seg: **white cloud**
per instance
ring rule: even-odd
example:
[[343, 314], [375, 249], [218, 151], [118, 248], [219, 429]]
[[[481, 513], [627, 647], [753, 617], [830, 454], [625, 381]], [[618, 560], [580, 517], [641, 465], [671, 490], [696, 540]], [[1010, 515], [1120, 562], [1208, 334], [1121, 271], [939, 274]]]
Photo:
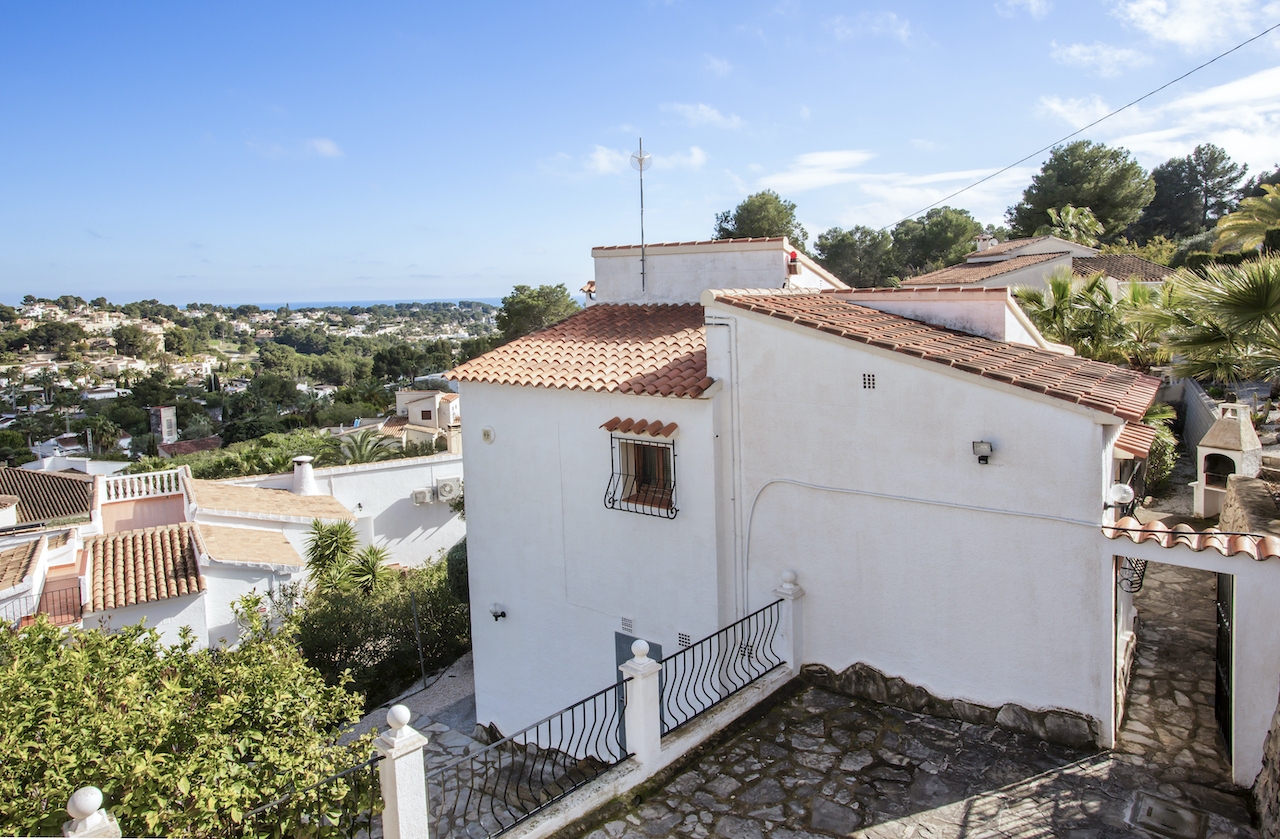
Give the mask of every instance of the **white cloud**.
[[1052, 8], [1052, 0], [1005, 0], [995, 5], [996, 10], [1001, 16], [1010, 17], [1017, 13], [1018, 9], [1024, 9], [1034, 18], [1044, 18]]
[[904, 44], [908, 43], [911, 37], [911, 29], [909, 21], [890, 11], [882, 11], [877, 13], [865, 12], [852, 18], [836, 17], [827, 24], [837, 39], [844, 40], [868, 35], [893, 38]]
[[[837, 216], [837, 223], [843, 226], [864, 225], [876, 228], [894, 224], [904, 218], [917, 216], [922, 208], [946, 198], [957, 190], [992, 173], [994, 169], [982, 169], [910, 175], [903, 173], [889, 173], [868, 175], [855, 186], [858, 192], [851, 196], [852, 203]], [[946, 202], [951, 206], [969, 210], [973, 216], [983, 223], [1003, 223], [1004, 209], [1016, 202], [1036, 168], [1021, 166], [1006, 171]]]
[[865, 174], [846, 171], [861, 165], [874, 157], [874, 153], [858, 150], [841, 150], [809, 153], [798, 156], [789, 170], [760, 178], [759, 185], [785, 193], [789, 193], [851, 182], [866, 178]]
[[313, 153], [322, 157], [336, 158], [344, 156], [343, 152], [336, 142], [327, 138], [314, 138], [306, 141], [307, 148]]
[[1090, 45], [1076, 44], [1061, 46], [1055, 42], [1051, 42], [1052, 56], [1058, 63], [1079, 67], [1103, 77], [1116, 77], [1129, 68], [1149, 65], [1152, 60], [1148, 55], [1132, 49], [1116, 47], [1099, 42]]
[[618, 150], [596, 145], [591, 153], [585, 160], [584, 167], [587, 172], [593, 174], [614, 174], [625, 171], [629, 167], [630, 152], [623, 150]]
[[723, 78], [728, 76], [732, 70], [732, 64], [728, 61], [708, 54], [704, 56], [705, 66], [711, 73], [718, 77]]
[[1097, 94], [1088, 97], [1065, 99], [1055, 96], [1041, 96], [1037, 103], [1037, 113], [1058, 116], [1076, 128], [1081, 128], [1106, 114], [1110, 109]]
[[1189, 52], [1204, 52], [1222, 47], [1255, 34], [1280, 15], [1280, 2], [1262, 0], [1115, 0], [1112, 12], [1122, 20], [1138, 29], [1155, 41], [1173, 44]]
[[671, 103], [664, 103], [659, 107], [664, 111], [674, 113], [683, 118], [688, 125], [695, 127], [706, 125], [719, 128], [736, 129], [742, 127], [743, 122], [739, 116], [733, 114], [726, 116], [715, 108], [704, 103], [693, 104]]
[[678, 169], [701, 169], [707, 161], [707, 157], [704, 151], [696, 146], [692, 146], [686, 154], [675, 153], [667, 155], [654, 155], [654, 167]]

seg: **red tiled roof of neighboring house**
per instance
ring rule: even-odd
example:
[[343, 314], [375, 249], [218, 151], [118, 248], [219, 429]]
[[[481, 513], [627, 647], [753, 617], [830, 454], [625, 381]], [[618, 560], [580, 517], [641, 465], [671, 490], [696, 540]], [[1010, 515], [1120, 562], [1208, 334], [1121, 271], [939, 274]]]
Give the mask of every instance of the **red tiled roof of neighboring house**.
[[965, 262], [922, 275], [903, 279], [902, 286], [928, 286], [977, 283], [1013, 271], [1069, 255], [1067, 251], [1042, 254], [1018, 255], [1006, 259], [990, 262]]
[[717, 301], [865, 344], [909, 355], [1105, 412], [1127, 420], [1139, 420], [1154, 399], [1160, 379], [1104, 363], [1060, 354], [1052, 351], [994, 340], [883, 312], [850, 302], [848, 292], [808, 293], [784, 293], [744, 290], [712, 291]]
[[383, 436], [394, 437], [398, 438], [403, 435], [404, 430], [408, 422], [408, 416], [393, 416], [386, 421], [378, 430]]
[[6, 467], [0, 467], [0, 494], [17, 496], [19, 500], [17, 507], [17, 524], [37, 523], [90, 515], [92, 484], [91, 477], [83, 474], [76, 476]]
[[200, 545], [206, 555], [215, 560], [224, 562], [296, 566], [300, 567], [304, 562], [282, 531], [250, 528], [217, 526], [201, 523], [197, 525]]
[[32, 564], [38, 556], [41, 539], [37, 538], [0, 551], [0, 591], [8, 589], [19, 584], [27, 575]]
[[967, 254], [965, 258], [982, 258], [999, 255], [1051, 238], [1049, 235], [1013, 239], [998, 243], [981, 251], [974, 251]]
[[1115, 447], [1124, 451], [1138, 458], [1147, 458], [1152, 444], [1158, 431], [1154, 427], [1139, 423], [1130, 422], [1125, 424], [1115, 443]]
[[580, 288], [580, 291], [587, 294], [594, 294], [596, 290], [595, 281], [594, 279], [587, 282], [587, 284]]
[[1108, 254], [1088, 257], [1073, 257], [1072, 262], [1073, 273], [1079, 276], [1086, 277], [1101, 273], [1120, 281], [1137, 280], [1143, 282], [1159, 282], [1176, 272], [1172, 269], [1131, 254]]
[[464, 382], [478, 382], [604, 392], [696, 398], [713, 383], [707, 374], [703, 308], [695, 304], [600, 304], [586, 308], [563, 321], [509, 343], [452, 370], [448, 377]]
[[324, 495], [302, 496], [283, 489], [242, 486], [209, 480], [193, 479], [188, 483], [198, 507], [204, 510], [246, 514], [250, 518], [259, 515], [275, 518], [314, 519], [355, 521], [355, 516], [332, 496]]
[[1132, 517], [1123, 517], [1113, 526], [1103, 526], [1102, 531], [1107, 538], [1114, 540], [1124, 536], [1138, 544], [1151, 540], [1164, 549], [1182, 545], [1198, 553], [1211, 548], [1228, 557], [1242, 554], [1259, 561], [1280, 557], [1280, 537], [1269, 535], [1245, 534], [1224, 534], [1215, 528], [1198, 531], [1186, 524], [1177, 524], [1172, 529], [1159, 520], [1144, 524]]
[[92, 590], [91, 610], [95, 612], [197, 593], [206, 589], [206, 581], [199, 571], [192, 522], [103, 535], [87, 541], [84, 549], [88, 556], [91, 570]]
[[647, 421], [643, 419], [637, 420], [630, 418], [623, 419], [619, 417], [615, 417], [603, 423], [600, 427], [612, 432], [616, 430], [621, 433], [644, 434], [655, 437], [660, 436], [669, 438], [677, 431], [678, 426], [675, 422], [664, 424], [661, 420]]
[[731, 239], [704, 240], [658, 243], [624, 245], [600, 246], [593, 248], [593, 251], [600, 250], [610, 251], [615, 250], [625, 250], [632, 249], [639, 250], [643, 247], [647, 249], [670, 247], [685, 247], [689, 246], [730, 243], [775, 242], [782, 242], [785, 237], [778, 236], [774, 237], [751, 237]]
[[450, 392], [442, 394], [441, 400], [445, 402], [450, 402], [454, 401], [459, 398], [459, 394]]
[[222, 444], [222, 438], [217, 435], [196, 440], [180, 441], [158, 446], [159, 451], [173, 457], [218, 449]]

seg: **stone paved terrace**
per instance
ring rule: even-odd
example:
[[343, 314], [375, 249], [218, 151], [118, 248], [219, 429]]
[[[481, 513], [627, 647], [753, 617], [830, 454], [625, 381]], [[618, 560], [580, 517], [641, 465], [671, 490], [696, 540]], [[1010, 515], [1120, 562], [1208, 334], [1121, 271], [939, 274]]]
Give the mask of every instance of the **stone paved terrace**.
[[[1244, 791], [1233, 788], [1214, 726], [1212, 704], [1212, 575], [1152, 564], [1137, 605], [1143, 618], [1125, 726], [1117, 750], [1089, 753], [1050, 744], [1008, 730], [936, 718], [806, 687], [773, 707], [764, 717], [701, 759], [635, 807], [588, 832], [589, 839], [645, 839], [666, 836], [735, 839], [802, 839], [809, 837], [854, 836], [898, 839], [1057, 836], [1087, 839], [1128, 836], [1257, 836], [1249, 824]], [[1191, 832], [1134, 828], [1134, 818], [1165, 802], [1183, 805]]]

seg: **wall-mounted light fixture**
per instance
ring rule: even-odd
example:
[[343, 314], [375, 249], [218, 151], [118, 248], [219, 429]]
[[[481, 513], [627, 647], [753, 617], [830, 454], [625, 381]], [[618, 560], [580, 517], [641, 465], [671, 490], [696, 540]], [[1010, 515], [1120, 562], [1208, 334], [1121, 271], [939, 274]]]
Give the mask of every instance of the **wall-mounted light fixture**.
[[357, 511], [362, 511], [363, 507], [362, 503], [357, 502]]
[[506, 612], [500, 604], [495, 602], [496, 603], [491, 604], [489, 612], [493, 617], [495, 621], [496, 621], [507, 616]]
[[1135, 493], [1132, 487], [1127, 484], [1121, 483], [1116, 483], [1109, 488], [1107, 494], [1107, 503], [1104, 503], [1104, 510], [1115, 508], [1123, 508], [1132, 502], [1135, 497]]
[[985, 465], [989, 463], [989, 459], [993, 451], [993, 447], [992, 443], [984, 441], [973, 441], [972, 446], [973, 454], [977, 456], [979, 464]]

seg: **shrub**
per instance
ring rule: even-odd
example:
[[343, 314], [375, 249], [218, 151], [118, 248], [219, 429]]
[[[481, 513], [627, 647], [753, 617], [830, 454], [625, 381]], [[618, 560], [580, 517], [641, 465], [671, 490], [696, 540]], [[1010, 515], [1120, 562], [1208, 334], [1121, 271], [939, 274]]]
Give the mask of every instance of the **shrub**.
[[[54, 835], [68, 815], [63, 808], [76, 788], [97, 785], [126, 836], [227, 836], [238, 832], [243, 813], [294, 788], [303, 788], [368, 757], [368, 738], [340, 747], [335, 744], [341, 726], [358, 718], [359, 700], [338, 681], [329, 685], [303, 660], [287, 632], [272, 632], [255, 611], [260, 600], [250, 596], [237, 605], [244, 636], [235, 649], [195, 650], [189, 631], [177, 645], [162, 644], [158, 633], [139, 624], [110, 633], [99, 630], [60, 630], [42, 617], [24, 630], [0, 628], [0, 751], [5, 771], [0, 774], [0, 833], [11, 835]], [[340, 782], [288, 803], [260, 824], [263, 832], [298, 821], [302, 812], [341, 809], [353, 786]]]
[[429, 671], [449, 665], [470, 648], [468, 607], [449, 590], [443, 563], [414, 570], [368, 593], [358, 590], [312, 596], [297, 614], [298, 641], [308, 662], [318, 670], [330, 685], [341, 684], [349, 672], [351, 688], [364, 694], [366, 710], [382, 704], [420, 676], [417, 639], [411, 593], [416, 600], [424, 664]]
[[1151, 495], [1160, 495], [1164, 489], [1177, 461], [1177, 439], [1167, 426], [1158, 425], [1156, 434], [1151, 446], [1147, 463], [1147, 492]]
[[448, 550], [446, 557], [447, 574], [449, 588], [457, 599], [463, 603], [469, 603], [469, 583], [466, 539], [465, 537]]

